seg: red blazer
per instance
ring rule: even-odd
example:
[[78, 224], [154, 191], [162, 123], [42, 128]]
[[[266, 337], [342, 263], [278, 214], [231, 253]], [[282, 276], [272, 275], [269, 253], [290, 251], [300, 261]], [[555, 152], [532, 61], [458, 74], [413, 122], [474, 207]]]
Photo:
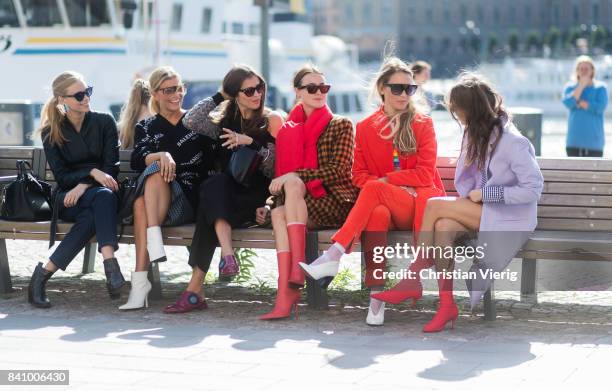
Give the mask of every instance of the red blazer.
[[437, 157], [437, 144], [432, 119], [428, 116], [417, 114], [411, 124], [417, 144], [417, 153], [404, 157], [400, 156], [400, 170], [395, 171], [393, 167], [393, 139], [385, 140], [380, 136], [381, 128], [386, 135], [388, 131], [388, 119], [381, 106], [381, 108], [357, 124], [352, 178], [353, 182], [357, 187], [362, 188], [367, 182], [384, 177], [388, 178], [388, 183], [398, 186], [409, 186], [414, 187], [418, 194], [415, 204], [415, 213], [413, 229], [417, 233], [420, 229], [421, 222], [427, 199], [438, 196], [445, 196], [444, 187], [436, 167]]

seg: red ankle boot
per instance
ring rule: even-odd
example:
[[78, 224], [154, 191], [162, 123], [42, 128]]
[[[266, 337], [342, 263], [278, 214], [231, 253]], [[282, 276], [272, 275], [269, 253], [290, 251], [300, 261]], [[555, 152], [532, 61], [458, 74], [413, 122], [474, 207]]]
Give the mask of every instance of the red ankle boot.
[[411, 264], [409, 271], [416, 277], [409, 279], [403, 279], [390, 290], [371, 295], [373, 298], [392, 304], [398, 304], [408, 299], [412, 299], [414, 305], [416, 305], [416, 301], [422, 297], [422, 286], [419, 274], [421, 270], [429, 268], [433, 265], [433, 260], [423, 258], [419, 258]]
[[439, 296], [440, 294], [440, 300], [438, 310], [431, 321], [426, 324], [423, 328], [423, 332], [429, 333], [434, 332], [439, 332], [443, 330], [448, 322], [451, 322], [451, 328], [454, 328], [455, 321], [458, 317], [458, 308], [454, 301], [452, 287], [452, 279], [439, 279], [438, 281], [440, 289]]
[[305, 281], [305, 273], [299, 265], [300, 262], [305, 262], [306, 225], [301, 223], [292, 223], [287, 225], [288, 238], [291, 252], [291, 262], [289, 275], [288, 279], [289, 285], [295, 289], [303, 288]]
[[300, 289], [291, 289], [288, 282], [291, 264], [291, 253], [286, 251], [281, 252], [277, 252], [278, 264], [278, 285], [277, 294], [274, 307], [272, 311], [264, 315], [260, 316], [260, 320], [269, 320], [286, 318], [290, 316], [293, 308], [295, 312], [296, 319], [298, 315], [297, 310], [300, 297]]

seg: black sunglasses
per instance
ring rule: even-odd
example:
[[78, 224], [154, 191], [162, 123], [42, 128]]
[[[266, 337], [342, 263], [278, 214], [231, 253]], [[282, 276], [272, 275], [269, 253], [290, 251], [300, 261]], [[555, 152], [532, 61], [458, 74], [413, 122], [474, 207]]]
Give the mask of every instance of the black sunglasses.
[[414, 84], [394, 84], [386, 83], [385, 86], [389, 87], [391, 91], [392, 94], [398, 96], [402, 94], [404, 91], [409, 96], [413, 96], [418, 88], [418, 85]]
[[90, 97], [91, 97], [93, 92], [93, 88], [92, 86], [88, 86], [84, 91], [81, 91], [76, 93], [72, 95], [66, 95], [62, 97], [66, 98], [71, 97], [75, 99], [76, 101], [81, 102], [84, 100], [85, 96]]
[[250, 87], [238, 90], [243, 93], [248, 97], [251, 97], [257, 92], [261, 94], [263, 92], [265, 85], [262, 83], [260, 83], [254, 87]]
[[323, 94], [327, 94], [332, 86], [328, 84], [318, 84], [320, 85], [312, 84], [308, 84], [297, 88], [300, 90], [306, 89], [309, 94], [314, 94], [318, 91], [317, 90], [321, 92]]
[[182, 84], [180, 85], [163, 88], [159, 88], [155, 91], [161, 91], [165, 95], [171, 95], [177, 93], [182, 93], [186, 92], [186, 87]]

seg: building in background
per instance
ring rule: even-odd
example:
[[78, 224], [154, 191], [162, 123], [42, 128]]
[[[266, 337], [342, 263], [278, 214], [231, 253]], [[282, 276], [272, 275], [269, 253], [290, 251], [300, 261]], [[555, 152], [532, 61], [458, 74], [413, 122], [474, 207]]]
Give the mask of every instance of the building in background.
[[393, 40], [397, 41], [398, 54], [407, 60], [424, 59], [432, 64], [434, 77], [453, 75], [458, 69], [471, 66], [484, 61], [494, 61], [508, 55], [525, 56], [572, 56], [581, 52], [595, 54], [609, 52], [612, 48], [612, 0], [374, 0], [313, 0], [312, 17], [316, 33], [336, 35], [346, 41], [358, 45], [360, 52], [360, 59], [365, 62], [380, 60], [386, 41]]

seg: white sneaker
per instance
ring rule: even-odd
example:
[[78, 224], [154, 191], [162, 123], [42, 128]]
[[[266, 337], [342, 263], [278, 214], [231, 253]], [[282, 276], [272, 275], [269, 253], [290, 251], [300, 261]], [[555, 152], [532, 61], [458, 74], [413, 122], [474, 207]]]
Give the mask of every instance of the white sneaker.
[[[379, 326], [384, 324], [385, 302], [372, 298], [370, 298], [370, 303], [368, 311], [368, 314], [366, 318], [366, 324], [373, 326]], [[375, 313], [372, 307], [372, 303], [380, 303], [379, 307], [378, 312]]]

